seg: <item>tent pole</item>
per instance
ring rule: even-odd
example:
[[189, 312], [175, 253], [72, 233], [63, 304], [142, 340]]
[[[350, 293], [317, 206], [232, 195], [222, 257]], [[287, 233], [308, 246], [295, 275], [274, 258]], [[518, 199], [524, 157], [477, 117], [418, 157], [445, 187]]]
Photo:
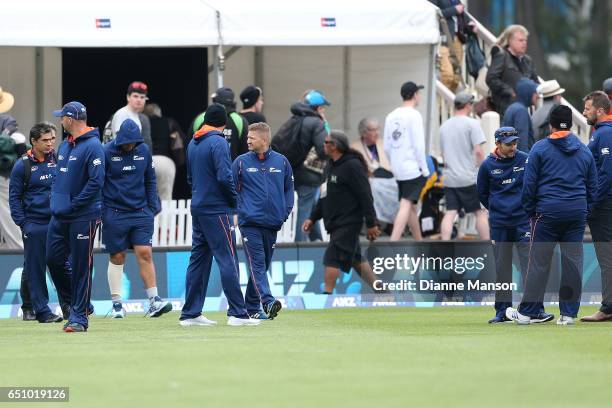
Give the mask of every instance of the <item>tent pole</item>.
[[263, 47], [254, 47], [254, 84], [259, 87], [263, 89], [265, 88], [264, 81], [264, 77], [263, 66], [264, 68], [263, 55], [264, 51]]
[[428, 85], [427, 89], [428, 95], [426, 126], [426, 153], [430, 155], [432, 146], [432, 123], [434, 115], [434, 106], [436, 94], [435, 87], [435, 67], [436, 49], [436, 45], [432, 44], [429, 48], [429, 62]]
[[225, 68], [225, 58], [223, 52], [223, 40], [221, 28], [221, 15], [219, 11], [220, 10], [216, 10], [216, 15], [218, 35], [218, 44], [213, 49], [214, 58], [215, 66], [215, 76], [217, 84], [217, 89], [223, 87], [223, 72]]
[[44, 48], [40, 47], [35, 47], [35, 96], [36, 100], [35, 107], [35, 112], [36, 122], [42, 121], [44, 117], [44, 53]]

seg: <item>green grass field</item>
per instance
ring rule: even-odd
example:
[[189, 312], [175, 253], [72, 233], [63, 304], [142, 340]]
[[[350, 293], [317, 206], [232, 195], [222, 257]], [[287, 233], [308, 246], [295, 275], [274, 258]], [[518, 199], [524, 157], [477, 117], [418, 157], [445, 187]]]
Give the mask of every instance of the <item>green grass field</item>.
[[[258, 327], [227, 327], [222, 313], [206, 314], [220, 323], [217, 327], [179, 327], [176, 312], [155, 320], [132, 315], [123, 320], [94, 318], [86, 334], [64, 334], [60, 324], [45, 325], [13, 319], [0, 321], [0, 386], [70, 386], [70, 403], [18, 404], [14, 406], [137, 407], [346, 407], [408, 407], [429, 406], [544, 407], [608, 406], [610, 400], [608, 388], [612, 364], [612, 323], [560, 327], [552, 323], [519, 327], [513, 324], [487, 325], [486, 320], [492, 315], [491, 308], [404, 308], [283, 311], [276, 320], [264, 322]], [[594, 308], [582, 308], [581, 314], [593, 312]]]

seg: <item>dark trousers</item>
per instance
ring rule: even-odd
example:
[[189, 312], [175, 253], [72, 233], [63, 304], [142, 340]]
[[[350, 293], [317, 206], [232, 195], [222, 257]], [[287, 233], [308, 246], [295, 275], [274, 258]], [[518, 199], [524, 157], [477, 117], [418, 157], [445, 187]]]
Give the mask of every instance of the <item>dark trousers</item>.
[[211, 270], [213, 255], [218, 265], [220, 270], [222, 287], [227, 299], [229, 307], [227, 315], [242, 318], [248, 317], [245, 306], [244, 298], [239, 284], [239, 270], [235, 242], [235, 234], [231, 227], [232, 215], [228, 214], [206, 216], [192, 216], [193, 225], [192, 248], [190, 259], [186, 274], [186, 282], [185, 301], [180, 318], [181, 320], [200, 317], [204, 304]]
[[[498, 283], [512, 283], [513, 263], [513, 249], [516, 247], [519, 258], [521, 276], [524, 283], [525, 274], [528, 262], [528, 255], [530, 235], [530, 225], [528, 221], [517, 226], [509, 227], [490, 227], [491, 238], [494, 242], [494, 251], [496, 266], [496, 277]], [[496, 291], [495, 298], [495, 310], [497, 316], [505, 316], [505, 311], [508, 307], [512, 307], [512, 291], [505, 290]]]
[[551, 260], [555, 247], [559, 242], [561, 255], [561, 279], [559, 291], [559, 307], [561, 315], [577, 318], [582, 290], [581, 272], [583, 267], [583, 238], [586, 223], [584, 219], [565, 220], [550, 218], [541, 215], [531, 220], [532, 241], [530, 242], [529, 259], [525, 282], [525, 289], [519, 312], [530, 317], [536, 317], [543, 308], [543, 301], [550, 270]]
[[246, 308], [249, 313], [252, 314], [260, 311], [260, 305], [265, 305], [275, 300], [271, 293], [267, 273], [271, 263], [277, 236], [277, 231], [264, 228], [250, 227], [240, 227], [247, 261], [247, 266], [250, 272], [245, 297]]
[[25, 261], [24, 263], [24, 267], [22, 271], [21, 277], [20, 288], [20, 295], [22, 303], [21, 307], [22, 311], [27, 310], [32, 310], [33, 308], [29, 289], [28, 284], [28, 278], [27, 273], [25, 267]]
[[608, 198], [594, 209], [588, 222], [594, 244], [596, 254], [601, 271], [602, 297], [602, 303], [600, 311], [607, 314], [612, 314], [612, 198]]
[[69, 322], [81, 324], [88, 328], [88, 317], [87, 310], [90, 304], [93, 263], [93, 242], [100, 220], [75, 221], [67, 222], [58, 220], [53, 216], [49, 224], [47, 236], [47, 263], [54, 265], [64, 265], [69, 259], [72, 274], [71, 283], [71, 297]]
[[52, 313], [48, 306], [48, 291], [46, 279], [46, 270], [48, 265], [53, 283], [57, 291], [60, 305], [70, 304], [71, 294], [71, 272], [69, 266], [66, 262], [46, 264], [46, 245], [48, 225], [33, 223], [26, 223], [23, 228], [24, 254], [24, 273], [27, 277], [27, 285], [29, 289], [32, 307], [39, 322], [44, 320]]

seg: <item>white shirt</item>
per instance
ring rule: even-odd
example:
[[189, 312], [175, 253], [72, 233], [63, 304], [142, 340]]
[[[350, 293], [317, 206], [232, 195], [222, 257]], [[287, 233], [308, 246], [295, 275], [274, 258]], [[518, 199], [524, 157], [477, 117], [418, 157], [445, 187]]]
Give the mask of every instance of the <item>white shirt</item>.
[[134, 112], [128, 108], [127, 105], [122, 108], [116, 111], [113, 116], [111, 124], [112, 134], [113, 138], [115, 137], [122, 123], [127, 119], [132, 119], [138, 126], [142, 132], [142, 126], [139, 117], [138, 113]]
[[426, 159], [425, 148], [425, 138], [422, 118], [420, 113], [412, 107], [398, 107], [386, 117], [384, 129], [384, 149], [390, 162], [392, 170], [397, 180], [401, 181], [415, 179], [422, 175], [428, 178], [429, 172]]

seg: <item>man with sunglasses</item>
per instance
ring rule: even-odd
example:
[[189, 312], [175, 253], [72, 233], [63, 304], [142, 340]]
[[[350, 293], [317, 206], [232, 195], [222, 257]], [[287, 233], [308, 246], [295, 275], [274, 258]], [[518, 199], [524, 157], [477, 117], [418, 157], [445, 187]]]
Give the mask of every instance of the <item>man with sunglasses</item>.
[[[490, 236], [493, 241], [496, 265], [497, 283], [512, 283], [512, 265], [513, 249], [516, 244], [521, 266], [521, 271], [525, 271], [530, 231], [529, 219], [523, 208], [521, 194], [523, 186], [523, 178], [528, 155], [518, 149], [518, 132], [512, 127], [502, 127], [495, 131], [495, 150], [484, 160], [479, 169], [477, 180], [477, 188], [480, 201], [489, 213]], [[496, 315], [488, 322], [492, 324], [510, 321], [505, 315], [506, 308], [512, 307], [512, 291], [497, 291], [496, 295], [495, 308]]]

